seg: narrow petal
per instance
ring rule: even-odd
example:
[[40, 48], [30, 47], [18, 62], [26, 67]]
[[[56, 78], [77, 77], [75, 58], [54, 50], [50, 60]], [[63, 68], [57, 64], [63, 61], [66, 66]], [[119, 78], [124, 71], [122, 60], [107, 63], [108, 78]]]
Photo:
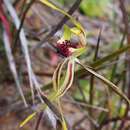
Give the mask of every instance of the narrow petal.
[[73, 82], [74, 76], [74, 72], [75, 60], [73, 59], [76, 59], [71, 57], [68, 63], [67, 70], [64, 81], [59, 90], [58, 95], [59, 96], [63, 96], [66, 92], [71, 86]]
[[61, 72], [61, 71], [64, 65], [68, 60], [69, 59], [65, 59], [63, 62], [58, 65], [53, 75], [52, 82], [53, 80], [53, 86], [55, 91], [59, 91], [58, 90], [60, 84]]

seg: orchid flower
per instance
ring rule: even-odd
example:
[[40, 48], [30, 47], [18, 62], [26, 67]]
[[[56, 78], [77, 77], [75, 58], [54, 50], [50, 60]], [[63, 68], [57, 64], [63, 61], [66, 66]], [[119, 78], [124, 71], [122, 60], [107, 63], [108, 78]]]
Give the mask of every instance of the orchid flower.
[[[61, 56], [62, 55], [65, 59], [62, 64], [61, 62], [56, 69], [53, 76], [53, 87], [57, 94], [56, 95], [61, 97], [62, 96], [64, 95], [66, 91], [70, 88], [73, 82], [74, 76], [74, 71], [75, 63], [79, 64], [82, 67], [87, 71], [92, 74], [96, 77], [101, 80], [108, 86], [116, 93], [120, 96], [129, 104], [130, 104], [130, 102], [126, 95], [114, 84], [110, 81], [108, 80], [104, 77], [100, 75], [88, 66], [87, 65], [83, 65], [78, 58], [78, 56], [82, 55], [86, 50], [87, 49], [86, 40], [86, 32], [81, 24], [77, 21], [70, 15], [63, 10], [58, 7], [50, 2], [49, 0], [40, 0], [40, 2], [49, 7], [65, 15], [70, 18], [71, 22], [74, 24], [74, 28], [69, 28], [66, 24], [64, 27], [64, 33], [60, 40], [57, 41], [57, 49]], [[68, 63], [67, 70], [64, 80], [63, 79], [61, 84], [61, 72], [63, 67], [65, 63]], [[73, 35], [76, 35], [79, 39], [79, 40], [78, 44], [75, 44], [71, 43], [71, 39]]]
[[[119, 95], [125, 99], [128, 103], [130, 103], [129, 99], [125, 96], [119, 88], [111, 82], [102, 76], [98, 74], [98, 73], [91, 69], [91, 67], [87, 66], [82, 64], [78, 58], [78, 56], [82, 55], [86, 50], [87, 49], [86, 47], [85, 36], [82, 31], [78, 30], [78, 28], [73, 29], [69, 29], [69, 27], [65, 25], [64, 28], [64, 33], [63, 37], [59, 40], [58, 40], [57, 44], [58, 52], [64, 57], [64, 61], [58, 65], [54, 73], [53, 78], [53, 85], [55, 93], [50, 99], [57, 100], [57, 101], [59, 105], [60, 110], [61, 108], [60, 103], [60, 99], [67, 91], [72, 85], [74, 78], [74, 73], [75, 65], [76, 63], [82, 67], [87, 71], [92, 74], [96, 77], [101, 80], [106, 84]], [[79, 38], [79, 43], [77, 44], [71, 43], [71, 39], [70, 39], [72, 35], [77, 35]], [[63, 67], [66, 63], [67, 64], [67, 68], [66, 73], [63, 80], [61, 74]], [[64, 119], [63, 117], [63, 121], [64, 123]], [[62, 110], [61, 113], [62, 115]]]
[[[59, 54], [64, 58], [63, 62], [58, 65], [53, 75], [53, 85], [56, 97], [60, 97], [64, 95], [66, 92], [71, 86], [73, 82], [74, 76], [75, 63], [78, 61], [78, 58], [76, 58], [86, 51], [85, 38], [85, 36], [82, 31], [81, 32], [78, 28], [74, 28], [70, 29], [66, 24], [64, 27], [64, 32], [63, 37], [59, 40], [57, 42], [57, 49]], [[73, 43], [70, 41], [72, 36], [75, 35], [75, 34], [79, 36], [79, 43]], [[66, 63], [67, 65], [67, 69], [64, 80], [62, 80], [61, 74], [63, 67]]]
[[[82, 64], [78, 58], [78, 57], [84, 53], [85, 53], [86, 49], [87, 49], [86, 44], [86, 38], [83, 32], [79, 29], [75, 27], [76, 28], [69, 28], [66, 24], [64, 27], [64, 32], [63, 37], [59, 40], [57, 41], [57, 45], [58, 53], [64, 57], [64, 61], [58, 65], [54, 73], [53, 78], [53, 84], [54, 90], [56, 94], [54, 94], [58, 97], [59, 97], [63, 96], [66, 92], [71, 86], [73, 82], [74, 76], [74, 71], [75, 65], [76, 63], [82, 67], [87, 71], [92, 74], [96, 77], [101, 80], [112, 89], [116, 93], [122, 97], [129, 103], [130, 103], [129, 99], [123, 93], [118, 87], [104, 77], [100, 75], [96, 72], [90, 67], [86, 65]], [[78, 36], [79, 40], [79, 43], [77, 44], [75, 44], [71, 42], [71, 37], [74, 35]], [[61, 76], [61, 74], [63, 67], [67, 62], [67, 69], [66, 73], [64, 77], [65, 77], [64, 80]]]

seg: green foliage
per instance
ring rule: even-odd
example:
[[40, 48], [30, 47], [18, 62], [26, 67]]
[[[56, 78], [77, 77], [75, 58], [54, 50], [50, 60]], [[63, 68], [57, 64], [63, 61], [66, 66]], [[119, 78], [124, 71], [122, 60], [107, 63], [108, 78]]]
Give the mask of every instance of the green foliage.
[[66, 5], [67, 6], [73, 3], [74, 2], [76, 1], [74, 0], [54, 0], [60, 3], [62, 5]]
[[56, 0], [63, 5], [64, 5], [65, 1], [63, 0]]
[[126, 106], [125, 104], [122, 104], [121, 108], [120, 106], [120, 111], [119, 116], [121, 117], [125, 114]]
[[70, 40], [71, 38], [71, 32], [70, 28], [66, 25], [64, 25], [64, 31], [63, 38], [67, 40]]
[[[89, 90], [90, 86], [89, 88], [90, 85], [88, 80], [80, 80], [79, 82], [79, 86], [82, 90], [84, 95], [87, 100], [89, 99]], [[73, 96], [74, 96], [75, 99], [79, 100], [83, 100], [83, 97], [80, 92], [79, 89], [76, 89], [76, 91]]]
[[[101, 17], [107, 15], [105, 14], [109, 15], [110, 14], [110, 10], [108, 10], [108, 4], [112, 1], [110, 0], [83, 0], [80, 6], [80, 9], [85, 15], [93, 17]], [[56, 0], [63, 5], [67, 5], [65, 4], [69, 3], [67, 4], [72, 3], [73, 0], [68, 0], [70, 1], [66, 0]]]
[[83, 11], [83, 13], [89, 16], [95, 16], [99, 17], [104, 16], [106, 12], [105, 13], [108, 3], [111, 1], [109, 0], [83, 0], [83, 1], [80, 6], [81, 11]]

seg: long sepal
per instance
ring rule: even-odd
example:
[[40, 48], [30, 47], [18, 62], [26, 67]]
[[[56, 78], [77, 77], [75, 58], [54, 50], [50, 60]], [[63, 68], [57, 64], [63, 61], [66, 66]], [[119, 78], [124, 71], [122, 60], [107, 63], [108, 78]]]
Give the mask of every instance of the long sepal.
[[70, 15], [62, 9], [61, 9], [49, 1], [47, 0], [40, 0], [40, 2], [41, 2], [47, 6], [57, 11], [58, 11], [63, 14], [67, 16], [77, 28], [79, 28], [84, 34], [85, 36], [86, 34], [86, 33], [84, 29], [81, 24], [77, 21]]
[[75, 60], [74, 59], [76, 58], [71, 57], [68, 63], [67, 70], [64, 81], [63, 82], [61, 86], [60, 87], [60, 88], [58, 92], [58, 96], [60, 96], [60, 97], [64, 95], [66, 92], [71, 86], [73, 82], [74, 76], [74, 70], [75, 64]]
[[86, 66], [81, 63], [80, 62], [77, 58], [76, 61], [80, 66], [81, 66], [87, 71], [92, 74], [96, 77], [102, 81], [107, 85], [116, 93], [120, 96], [129, 104], [130, 104], [130, 101], [126, 95], [114, 84], [110, 81], [104, 77], [100, 75], [96, 72], [90, 68]]
[[59, 63], [53, 75], [52, 82], [53, 80], [53, 87], [55, 91], [58, 91], [60, 83], [61, 73], [61, 71], [64, 65], [68, 60], [69, 59], [65, 59], [63, 62]]

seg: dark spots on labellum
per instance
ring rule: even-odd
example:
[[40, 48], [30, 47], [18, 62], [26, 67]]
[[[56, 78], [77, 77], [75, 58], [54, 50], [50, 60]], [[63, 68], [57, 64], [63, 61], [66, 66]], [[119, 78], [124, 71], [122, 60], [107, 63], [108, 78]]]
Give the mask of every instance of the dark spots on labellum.
[[58, 42], [57, 45], [57, 53], [58, 53], [63, 56], [66, 57], [70, 56], [72, 53], [70, 50], [70, 48], [76, 48], [77, 46], [69, 41], [70, 40], [64, 40], [66, 41]]

